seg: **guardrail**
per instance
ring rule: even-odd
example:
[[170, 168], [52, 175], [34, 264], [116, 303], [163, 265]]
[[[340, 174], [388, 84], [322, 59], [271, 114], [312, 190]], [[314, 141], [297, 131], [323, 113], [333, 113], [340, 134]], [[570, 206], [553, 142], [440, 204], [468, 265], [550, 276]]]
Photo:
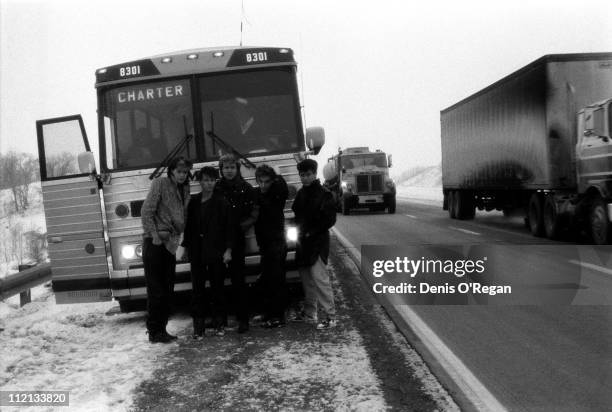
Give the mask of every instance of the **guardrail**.
[[31, 302], [31, 288], [39, 285], [47, 281], [51, 280], [51, 267], [49, 263], [44, 263], [24, 270], [1, 279], [0, 280], [0, 299], [4, 300], [9, 297], [20, 294], [20, 307], [30, 302]]

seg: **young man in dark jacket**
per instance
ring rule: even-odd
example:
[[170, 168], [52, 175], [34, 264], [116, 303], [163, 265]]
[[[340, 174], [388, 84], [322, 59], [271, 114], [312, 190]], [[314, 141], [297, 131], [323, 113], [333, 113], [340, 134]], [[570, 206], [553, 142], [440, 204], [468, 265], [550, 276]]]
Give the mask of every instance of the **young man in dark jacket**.
[[265, 320], [264, 327], [272, 328], [285, 326], [285, 311], [288, 301], [288, 297], [285, 280], [285, 263], [287, 252], [285, 229], [284, 207], [288, 196], [288, 187], [282, 175], [277, 175], [273, 168], [267, 165], [261, 165], [256, 170], [255, 174], [258, 185], [255, 207], [257, 216], [255, 227], [256, 238], [260, 250], [262, 271], [261, 282], [264, 293], [264, 302]]
[[317, 329], [326, 329], [336, 325], [335, 308], [330, 278], [326, 268], [329, 252], [330, 239], [328, 230], [336, 223], [336, 210], [334, 200], [330, 191], [321, 186], [320, 181], [316, 178], [317, 168], [317, 162], [311, 159], [306, 159], [298, 163], [297, 167], [303, 187], [298, 191], [292, 207], [295, 214], [295, 219], [298, 226], [298, 239], [296, 257], [305, 296], [304, 313], [300, 315], [301, 320], [316, 322], [319, 306], [325, 312], [325, 316], [317, 325]]
[[[198, 174], [201, 192], [193, 197], [189, 204], [183, 246], [187, 249], [191, 265], [191, 272], [193, 288], [191, 310], [193, 319], [194, 333], [195, 338], [203, 337], [205, 329], [205, 319], [206, 305], [210, 300], [212, 311], [213, 325], [216, 329], [216, 334], [220, 336], [224, 335], [224, 324], [227, 310], [224, 295], [224, 280], [226, 272], [226, 266], [231, 260], [234, 239], [232, 235], [234, 226], [229, 203], [219, 194], [213, 192], [218, 176], [217, 170], [212, 167], [203, 167]], [[210, 291], [206, 294], [205, 285], [207, 279], [210, 283]]]
[[245, 333], [249, 328], [248, 297], [244, 271], [245, 267], [245, 233], [253, 224], [252, 214], [255, 201], [255, 190], [249, 183], [244, 180], [240, 174], [240, 164], [237, 158], [229, 153], [220, 157], [219, 162], [219, 169], [222, 176], [215, 189], [219, 193], [229, 202], [235, 224], [234, 235], [234, 244], [232, 250], [232, 259], [228, 267], [232, 285], [233, 303], [239, 324], [238, 333]]

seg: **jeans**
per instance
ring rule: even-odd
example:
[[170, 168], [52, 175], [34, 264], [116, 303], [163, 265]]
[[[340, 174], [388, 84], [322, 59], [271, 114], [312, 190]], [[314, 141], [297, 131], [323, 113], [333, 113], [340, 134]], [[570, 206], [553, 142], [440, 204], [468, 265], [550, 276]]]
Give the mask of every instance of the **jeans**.
[[[193, 318], [203, 320], [206, 315], [207, 304], [211, 305], [211, 316], [215, 327], [221, 326], [225, 321], [227, 311], [224, 290], [224, 280], [226, 272], [226, 268], [220, 258], [209, 262], [201, 262], [196, 265], [192, 265], [192, 274], [191, 272], [193, 291], [192, 290], [191, 313]], [[210, 282], [210, 288], [207, 292], [205, 288], [206, 279]]]
[[164, 245], [154, 245], [151, 238], [145, 238], [143, 248], [143, 258], [147, 296], [147, 316], [146, 325], [149, 332], [154, 333], [160, 331], [165, 330], [171, 310], [171, 299], [174, 287], [174, 281], [176, 269], [176, 259], [174, 255], [168, 251]]
[[248, 322], [249, 318], [249, 311], [248, 292], [244, 274], [245, 264], [245, 256], [243, 251], [237, 252], [232, 251], [232, 259], [228, 266], [228, 270], [231, 280], [232, 307], [236, 309], [236, 317], [239, 322]]
[[288, 294], [286, 284], [286, 277], [285, 262], [287, 254], [287, 248], [284, 240], [278, 241], [271, 241], [261, 247], [261, 265], [262, 269], [261, 284], [263, 288], [264, 302], [264, 309], [267, 318], [275, 318], [284, 319], [284, 314], [288, 301]]
[[326, 266], [319, 256], [316, 261], [312, 266], [300, 267], [299, 272], [301, 278], [305, 296], [304, 305], [305, 314], [309, 317], [316, 318], [319, 306], [329, 318], [334, 318], [336, 314], [332, 289], [330, 279]]

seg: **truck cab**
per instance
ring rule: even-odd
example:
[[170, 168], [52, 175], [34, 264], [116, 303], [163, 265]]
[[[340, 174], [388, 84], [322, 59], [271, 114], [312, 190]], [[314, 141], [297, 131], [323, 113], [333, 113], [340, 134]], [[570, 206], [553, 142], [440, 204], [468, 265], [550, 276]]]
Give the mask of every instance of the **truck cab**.
[[396, 195], [395, 184], [389, 176], [389, 169], [392, 164], [391, 157], [380, 150], [370, 151], [368, 147], [353, 147], [338, 151], [338, 154], [330, 158], [324, 169], [325, 184], [334, 194], [337, 200], [339, 209], [345, 215], [350, 214], [351, 209], [364, 208], [371, 211], [387, 209], [389, 213], [395, 213], [396, 203]]

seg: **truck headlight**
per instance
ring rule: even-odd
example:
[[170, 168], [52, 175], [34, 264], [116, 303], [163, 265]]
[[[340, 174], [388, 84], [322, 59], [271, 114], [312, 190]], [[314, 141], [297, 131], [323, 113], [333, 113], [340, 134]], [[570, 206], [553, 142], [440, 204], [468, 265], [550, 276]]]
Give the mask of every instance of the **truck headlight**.
[[394, 189], [395, 185], [394, 181], [390, 179], [385, 182], [387, 187], [392, 189], [393, 187]]
[[351, 183], [346, 181], [342, 181], [341, 183], [341, 187], [343, 190], [352, 191], [352, 185]]
[[291, 226], [287, 228], [286, 233], [286, 239], [291, 242], [296, 242], [298, 238], [298, 231], [296, 227], [292, 226]]

